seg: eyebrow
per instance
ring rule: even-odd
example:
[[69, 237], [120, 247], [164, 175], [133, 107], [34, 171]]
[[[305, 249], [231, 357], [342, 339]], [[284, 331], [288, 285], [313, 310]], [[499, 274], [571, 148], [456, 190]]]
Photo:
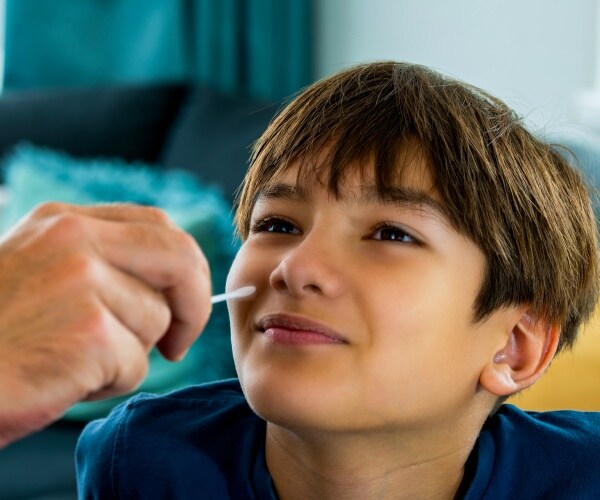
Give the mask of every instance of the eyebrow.
[[[357, 196], [353, 197], [353, 201], [359, 203], [381, 203], [403, 207], [409, 206], [422, 208], [426, 207], [435, 212], [448, 221], [448, 214], [443, 204], [438, 201], [424, 191], [403, 187], [387, 187], [382, 190], [378, 190], [376, 186], [368, 185], [361, 188], [361, 193]], [[308, 197], [308, 190], [301, 186], [282, 183], [267, 186], [256, 194], [255, 201], [262, 199], [285, 199], [295, 201], [305, 201]]]
[[403, 187], [386, 187], [381, 191], [374, 186], [366, 186], [362, 191], [359, 200], [368, 203], [381, 202], [388, 204], [403, 206], [426, 207], [447, 219], [448, 215], [444, 205], [424, 191]]
[[295, 201], [302, 201], [308, 199], [308, 194], [306, 189], [300, 186], [281, 183], [273, 184], [266, 186], [257, 193], [255, 197], [255, 201], [262, 199], [287, 199]]

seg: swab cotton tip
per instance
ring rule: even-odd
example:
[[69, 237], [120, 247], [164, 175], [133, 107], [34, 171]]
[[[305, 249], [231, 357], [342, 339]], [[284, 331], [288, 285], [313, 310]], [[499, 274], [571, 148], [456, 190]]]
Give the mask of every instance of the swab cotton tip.
[[211, 303], [214, 304], [219, 302], [247, 297], [255, 293], [257, 287], [250, 285], [248, 286], [244, 286], [230, 292], [215, 295], [211, 297]]

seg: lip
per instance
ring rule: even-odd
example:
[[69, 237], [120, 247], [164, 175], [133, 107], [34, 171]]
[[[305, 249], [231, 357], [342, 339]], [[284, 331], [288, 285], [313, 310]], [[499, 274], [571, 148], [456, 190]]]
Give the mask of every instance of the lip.
[[318, 322], [302, 317], [294, 315], [278, 313], [279, 314], [270, 314], [263, 317], [257, 322], [257, 329], [267, 336], [273, 342], [282, 344], [293, 345], [330, 344], [348, 344], [347, 340], [338, 332]]

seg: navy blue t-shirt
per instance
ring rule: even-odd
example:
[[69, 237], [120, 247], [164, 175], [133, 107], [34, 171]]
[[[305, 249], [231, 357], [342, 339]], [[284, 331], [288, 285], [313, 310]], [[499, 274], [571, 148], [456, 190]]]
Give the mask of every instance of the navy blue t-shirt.
[[[277, 497], [265, 462], [265, 439], [266, 423], [251, 411], [236, 379], [187, 388], [164, 396], [139, 395], [114, 409], [108, 418], [90, 423], [83, 432], [76, 451], [76, 459], [80, 498], [108, 499], [112, 498], [225, 499], [273, 499]], [[600, 499], [600, 413], [566, 412], [526, 413], [509, 404], [504, 406], [486, 422], [466, 465], [460, 496], [466, 499], [524, 499], [545, 498]]]

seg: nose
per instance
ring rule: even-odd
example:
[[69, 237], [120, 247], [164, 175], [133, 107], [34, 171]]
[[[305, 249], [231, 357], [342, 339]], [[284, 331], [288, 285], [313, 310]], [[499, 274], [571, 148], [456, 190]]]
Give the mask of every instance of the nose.
[[346, 280], [342, 265], [343, 258], [340, 252], [335, 250], [334, 244], [323, 243], [320, 236], [309, 234], [296, 246], [285, 253], [270, 276], [270, 284], [273, 289], [283, 293], [288, 293], [296, 297], [320, 296], [324, 298], [334, 298], [340, 296], [346, 288]]

